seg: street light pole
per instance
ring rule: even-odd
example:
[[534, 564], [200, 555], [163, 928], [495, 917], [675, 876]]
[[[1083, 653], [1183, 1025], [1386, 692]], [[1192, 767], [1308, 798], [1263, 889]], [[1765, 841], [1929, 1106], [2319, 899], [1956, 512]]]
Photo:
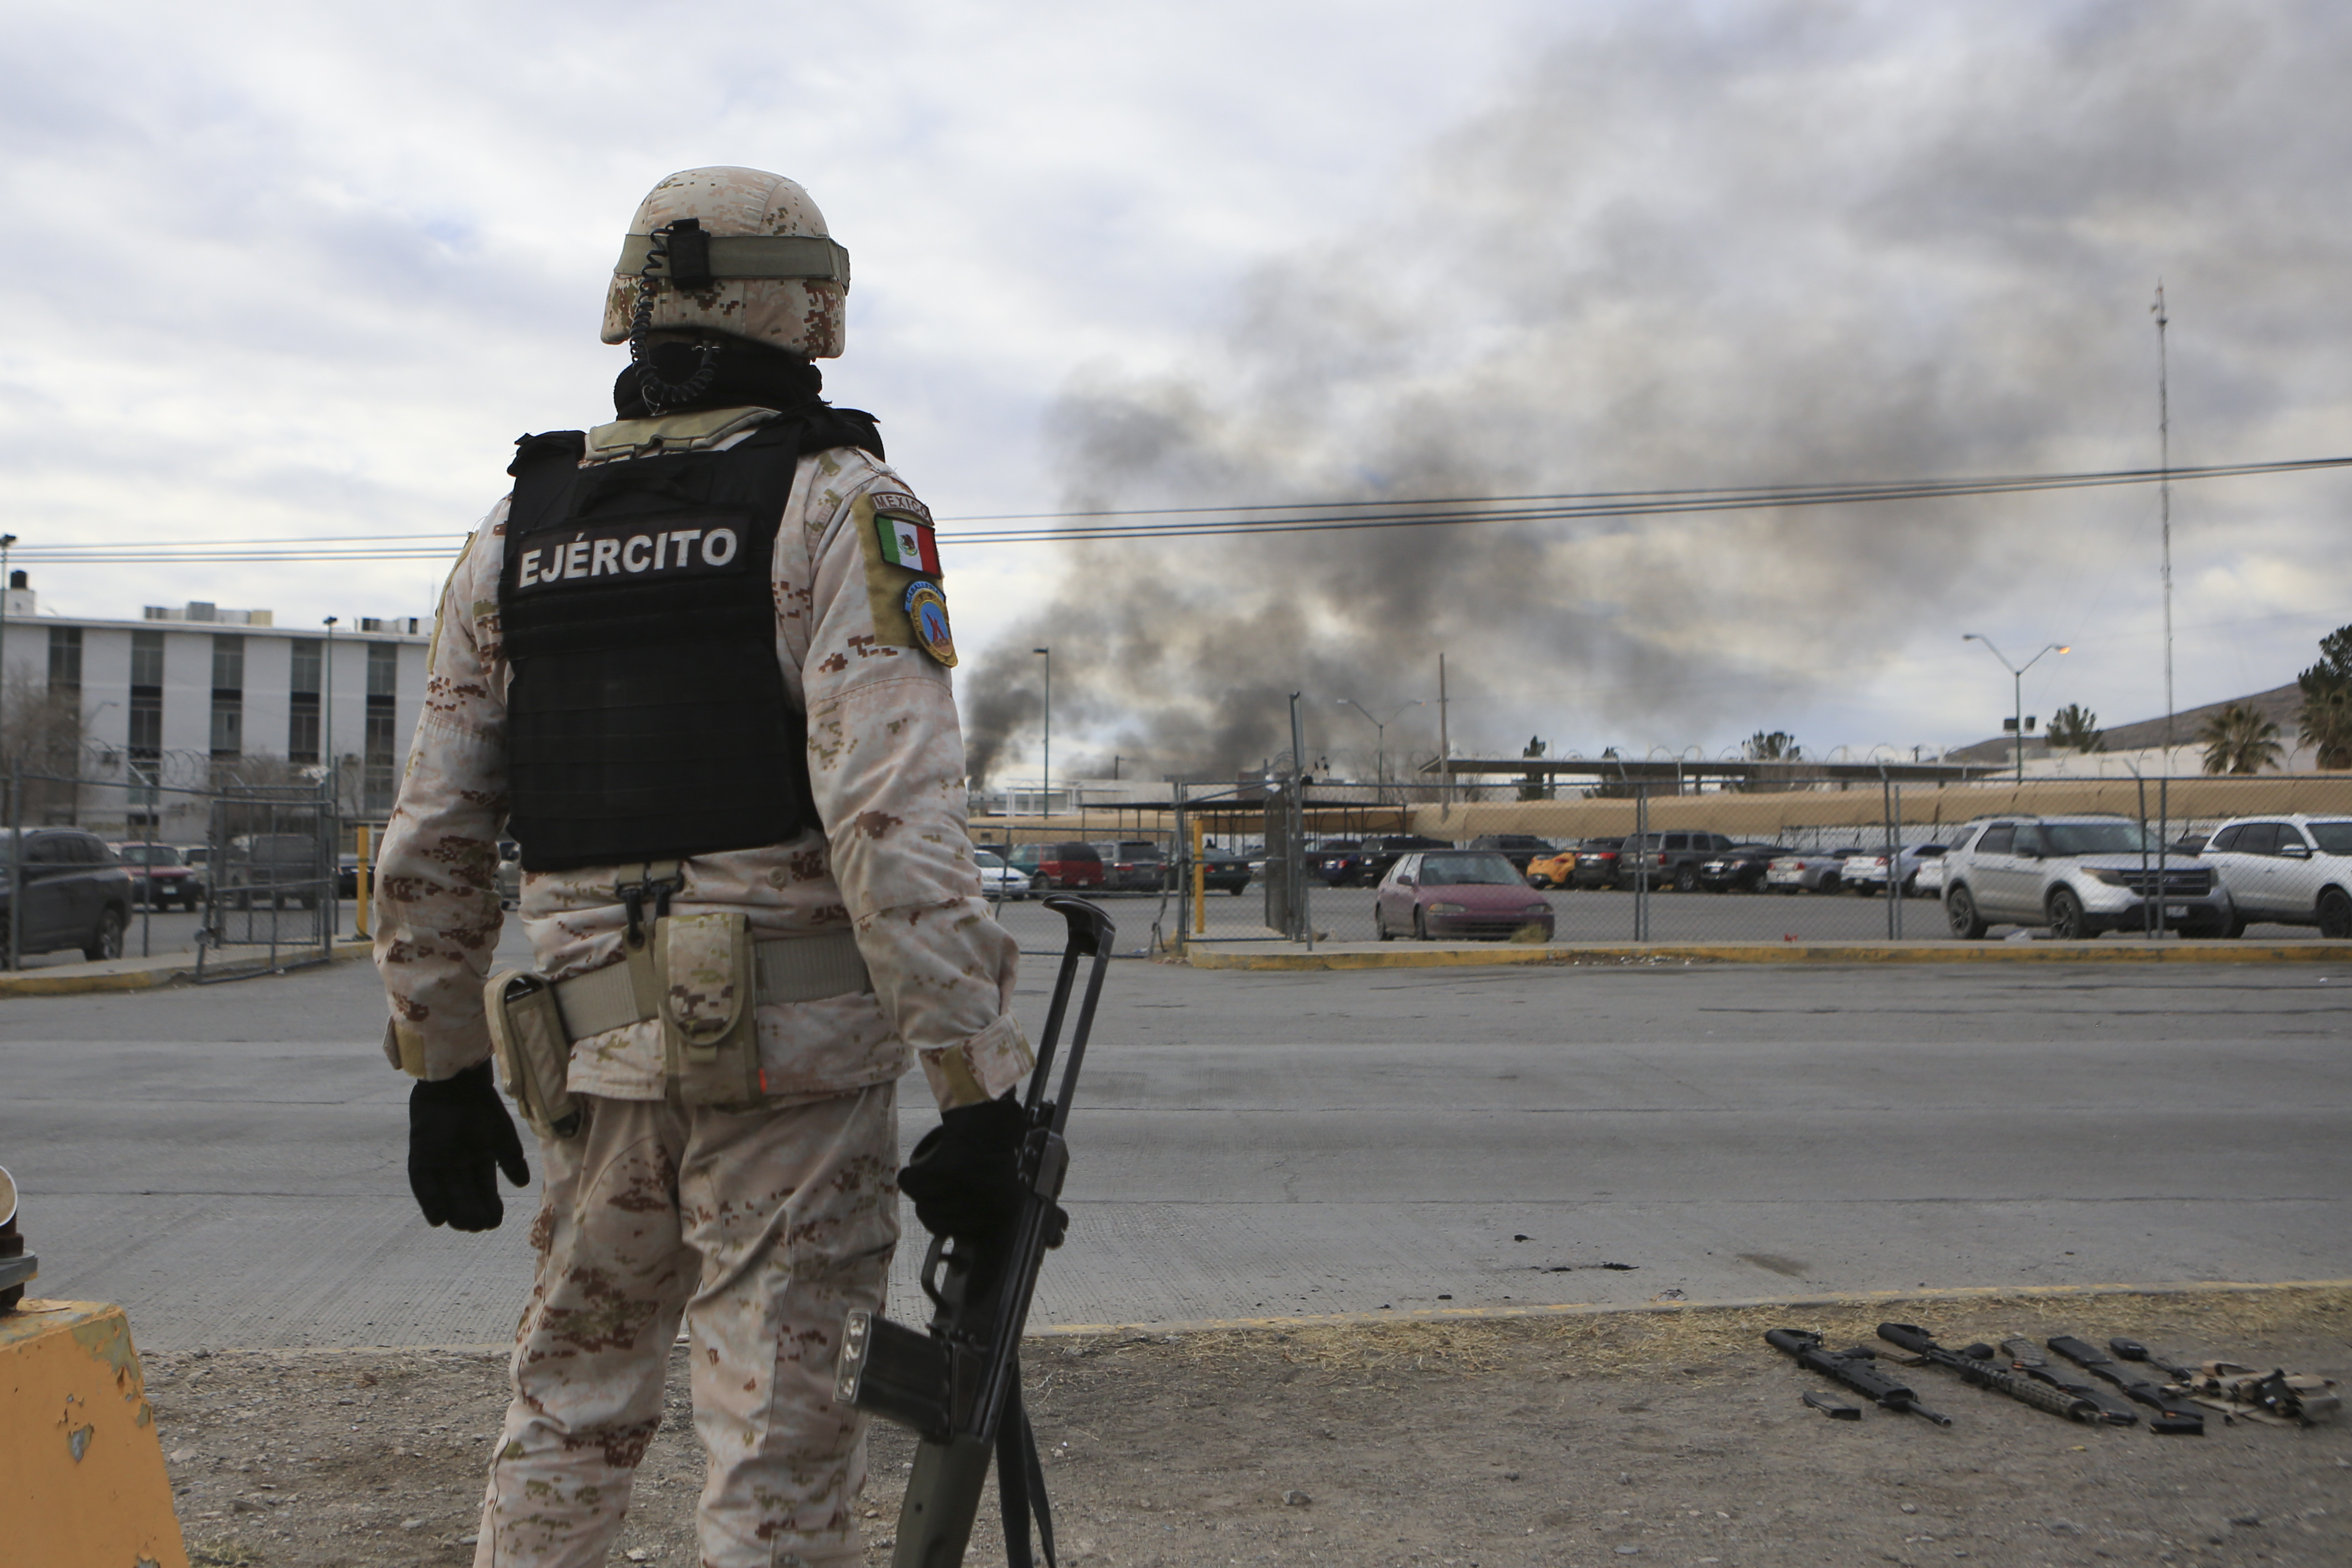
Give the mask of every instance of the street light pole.
[[1974, 640], [1983, 644], [2013, 676], [2013, 732], [2016, 784], [2022, 785], [2022, 744], [2024, 737], [2021, 700], [2021, 675], [2042, 658], [2053, 651], [2063, 656], [2071, 652], [2070, 645], [2047, 645], [2021, 666], [2012, 665], [1990, 639], [1980, 634], [1963, 634], [1963, 640]]
[[0, 689], [5, 689], [5, 641], [10, 587], [13, 582], [7, 567], [7, 552], [18, 541], [15, 533], [0, 533]]
[[1050, 823], [1051, 656], [1050, 647], [1033, 647], [1033, 653], [1044, 658], [1043, 779], [1040, 802], [1041, 822]]
[[327, 765], [331, 796], [340, 805], [340, 763], [334, 750], [332, 722], [333, 668], [332, 660], [332, 638], [339, 617], [329, 616], [323, 622], [326, 633], [322, 680], [322, 719], [320, 742], [320, 759]]
[[1381, 804], [1385, 804], [1384, 732], [1386, 724], [1393, 721], [1412, 708], [1425, 705], [1425, 700], [1414, 700], [1404, 704], [1392, 712], [1385, 721], [1380, 719], [1352, 699], [1338, 699], [1338, 704], [1353, 708], [1376, 727], [1376, 791]]

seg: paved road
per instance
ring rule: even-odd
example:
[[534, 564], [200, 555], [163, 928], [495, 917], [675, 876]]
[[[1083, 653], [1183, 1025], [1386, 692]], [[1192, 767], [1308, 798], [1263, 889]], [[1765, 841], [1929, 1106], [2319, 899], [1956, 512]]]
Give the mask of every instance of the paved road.
[[[1900, 970], [1699, 967], [1255, 974], [1118, 963], [1076, 1122], [1072, 1243], [1046, 1269], [1040, 1317], [1061, 1323], [1646, 1299], [1676, 1289], [1692, 1299], [1936, 1286], [2345, 1277], [2352, 1263], [2352, 1055], [2346, 1047], [2352, 959], [2344, 966]], [[362, 964], [208, 989], [0, 1002], [0, 1160], [19, 1176], [43, 1293], [124, 1300], [143, 1342], [157, 1346], [488, 1342], [507, 1334], [527, 1288], [522, 1226], [473, 1238], [425, 1228], [404, 1190], [404, 1084], [376, 1056], [373, 974]], [[1034, 1028], [1046, 966], [1035, 964], [1019, 1003]]]

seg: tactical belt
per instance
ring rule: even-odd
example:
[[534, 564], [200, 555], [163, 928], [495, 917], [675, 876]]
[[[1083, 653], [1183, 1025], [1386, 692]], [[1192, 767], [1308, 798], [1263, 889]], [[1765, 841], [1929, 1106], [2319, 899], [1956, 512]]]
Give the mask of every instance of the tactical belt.
[[[757, 1005], [808, 1002], [872, 991], [874, 985], [853, 933], [843, 931], [821, 936], [762, 940], [753, 943]], [[561, 1010], [567, 1037], [575, 1041], [658, 1016], [640, 1004], [633, 990], [630, 963], [622, 962], [551, 984]]]

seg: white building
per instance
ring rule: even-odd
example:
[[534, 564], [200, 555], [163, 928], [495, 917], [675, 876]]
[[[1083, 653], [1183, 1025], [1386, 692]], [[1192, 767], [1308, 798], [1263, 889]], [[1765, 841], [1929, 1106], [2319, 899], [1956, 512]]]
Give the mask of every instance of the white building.
[[323, 777], [329, 759], [340, 759], [346, 816], [380, 819], [388, 814], [423, 702], [431, 623], [414, 617], [372, 618], [313, 628], [278, 628], [267, 610], [226, 610], [198, 601], [181, 608], [146, 607], [140, 620], [86, 619], [42, 613], [23, 572], [12, 573], [0, 626], [0, 691], [12, 706], [41, 698], [79, 719], [79, 788], [27, 789], [27, 819], [75, 820], [104, 835], [152, 827], [162, 837], [184, 843], [202, 837], [205, 818], [194, 796], [173, 793], [236, 781], [275, 783]]

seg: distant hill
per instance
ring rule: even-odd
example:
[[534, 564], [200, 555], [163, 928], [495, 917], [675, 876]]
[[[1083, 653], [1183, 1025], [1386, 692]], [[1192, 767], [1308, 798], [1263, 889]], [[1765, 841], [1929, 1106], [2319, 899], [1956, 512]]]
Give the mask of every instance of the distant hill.
[[[2192, 745], [2208, 719], [2237, 702], [2250, 703], [2280, 726], [2282, 741], [2291, 745], [2298, 727], [2302, 699], [2301, 687], [2292, 683], [2265, 691], [2180, 710], [2173, 720], [2173, 743], [2178, 746]], [[2165, 743], [2165, 721], [2158, 718], [2103, 728], [2105, 751], [2125, 752], [2160, 747]], [[2008, 760], [2013, 754], [2011, 739], [2003, 735], [1946, 752], [1945, 761], [1959, 763], [1995, 763]], [[2028, 760], [2052, 755], [2047, 742], [2038, 735], [2029, 738], [2024, 750]]]

